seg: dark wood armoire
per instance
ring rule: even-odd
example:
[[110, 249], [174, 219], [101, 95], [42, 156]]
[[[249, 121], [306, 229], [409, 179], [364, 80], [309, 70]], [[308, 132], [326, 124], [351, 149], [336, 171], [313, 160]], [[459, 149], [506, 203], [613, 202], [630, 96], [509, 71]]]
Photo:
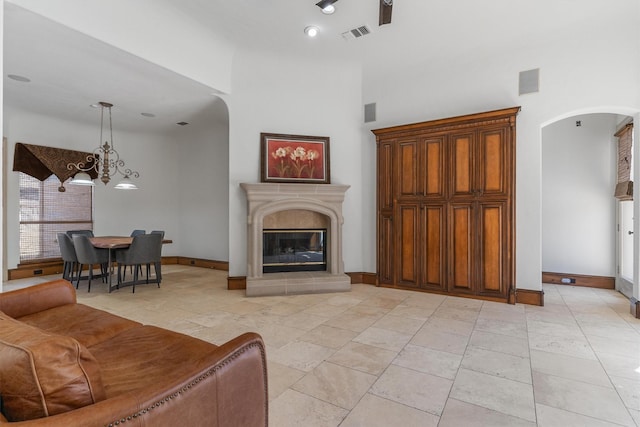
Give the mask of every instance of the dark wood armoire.
[[378, 285], [503, 301], [515, 303], [515, 154], [516, 116], [521, 107], [500, 110], [373, 130], [377, 144], [377, 278]]

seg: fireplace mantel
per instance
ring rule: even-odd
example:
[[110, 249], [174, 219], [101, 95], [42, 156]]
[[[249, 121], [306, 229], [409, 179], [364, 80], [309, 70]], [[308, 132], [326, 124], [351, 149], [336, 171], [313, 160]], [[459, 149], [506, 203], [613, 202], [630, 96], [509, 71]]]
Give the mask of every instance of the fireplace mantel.
[[[263, 183], [240, 183], [247, 196], [247, 277], [246, 296], [277, 295], [345, 291], [350, 290], [350, 278], [344, 272], [344, 265], [342, 255], [342, 225], [344, 221], [342, 213], [342, 206], [346, 192], [350, 186], [346, 185], [324, 184]], [[327, 216], [330, 225], [327, 232], [328, 244], [327, 271], [313, 272], [263, 273], [263, 259], [262, 255], [264, 218], [270, 214], [293, 209], [309, 210]]]

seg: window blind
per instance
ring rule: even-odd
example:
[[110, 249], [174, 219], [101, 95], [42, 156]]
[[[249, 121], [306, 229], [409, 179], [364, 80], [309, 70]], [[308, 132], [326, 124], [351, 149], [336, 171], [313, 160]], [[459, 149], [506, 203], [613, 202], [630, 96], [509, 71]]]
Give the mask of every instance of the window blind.
[[20, 225], [20, 262], [39, 261], [60, 257], [60, 252], [56, 233], [74, 229], [93, 229], [92, 204], [93, 188], [89, 186], [68, 185], [65, 192], [58, 191], [60, 183], [57, 177], [51, 176], [43, 182], [24, 173], [20, 173], [19, 183], [20, 193], [20, 211], [19, 215]]
[[629, 123], [618, 131], [615, 135], [618, 139], [617, 182], [614, 195], [621, 200], [633, 200], [633, 178], [632, 161], [633, 139], [633, 123]]

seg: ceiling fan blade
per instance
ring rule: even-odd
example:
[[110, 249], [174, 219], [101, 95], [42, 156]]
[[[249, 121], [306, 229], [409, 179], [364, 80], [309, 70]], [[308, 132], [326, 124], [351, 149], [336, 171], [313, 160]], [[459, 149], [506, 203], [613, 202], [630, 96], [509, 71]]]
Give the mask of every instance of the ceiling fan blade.
[[392, 14], [393, 0], [380, 0], [379, 24], [379, 25], [383, 25], [391, 23]]

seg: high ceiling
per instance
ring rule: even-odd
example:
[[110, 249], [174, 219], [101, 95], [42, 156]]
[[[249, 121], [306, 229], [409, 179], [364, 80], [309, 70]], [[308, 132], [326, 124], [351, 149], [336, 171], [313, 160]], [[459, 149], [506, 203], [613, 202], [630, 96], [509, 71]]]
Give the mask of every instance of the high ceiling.
[[[318, 0], [237, 0], [231, 1], [213, 0], [161, 0], [167, 4], [178, 5], [181, 12], [225, 35], [232, 42], [251, 48], [303, 55], [351, 58], [362, 61], [366, 68], [381, 67], [386, 70], [431, 59], [435, 61], [454, 61], [462, 57], [476, 57], [507, 49], [525, 49], [531, 46], [547, 43], [580, 31], [593, 31], [603, 22], [614, 22], [619, 18], [619, 12], [602, 0], [541, 0], [535, 1], [513, 0], [394, 0], [392, 24], [378, 26], [379, 0], [340, 0], [335, 3], [336, 13], [325, 16], [315, 4]], [[346, 41], [341, 34], [365, 24], [372, 33], [356, 40]], [[303, 36], [303, 29], [310, 24], [320, 28], [319, 37], [311, 40]]]
[[[147, 132], [162, 132], [177, 128], [176, 123], [183, 121], [191, 123], [199, 119], [216, 120], [211, 116], [226, 111], [219, 106], [220, 100], [213, 96], [210, 88], [174, 73], [121, 50], [18, 7], [5, 2], [4, 75], [4, 103], [9, 106], [63, 119], [94, 124], [98, 123], [100, 112], [89, 106], [103, 100], [114, 104], [112, 111], [114, 124], [119, 129]], [[31, 82], [25, 83], [7, 78], [10, 73], [30, 78]], [[157, 116], [151, 119], [140, 113], [150, 113]]]
[[[449, 64], [454, 67], [456, 63], [473, 64], [474, 59], [498, 52], [544, 45], [558, 39], [589, 34], [619, 19], [619, 12], [603, 0], [538, 0], [398, 0], [394, 2], [392, 24], [378, 27], [378, 0], [339, 0], [334, 15], [323, 15], [313, 0], [156, 0], [158, 7], [168, 7], [179, 17], [207, 27], [240, 49], [272, 50], [274, 54], [357, 61], [363, 65], [364, 73], [393, 76], [394, 70], [432, 63]], [[101, 100], [113, 103], [114, 124], [129, 130], [162, 131], [175, 128], [175, 123], [213, 117], [224, 110], [210, 88], [42, 17], [5, 1], [4, 46], [4, 87], [5, 105], [71, 120], [95, 123], [97, 113], [89, 105]], [[349, 41], [341, 34], [365, 25], [372, 33]], [[302, 31], [309, 25], [317, 26], [321, 33], [314, 39], [307, 38]], [[16, 74], [31, 78], [30, 84], [7, 79], [6, 74]], [[144, 117], [139, 113], [153, 113], [155, 118]], [[184, 40], [185, 49], [189, 47], [189, 40]]]

